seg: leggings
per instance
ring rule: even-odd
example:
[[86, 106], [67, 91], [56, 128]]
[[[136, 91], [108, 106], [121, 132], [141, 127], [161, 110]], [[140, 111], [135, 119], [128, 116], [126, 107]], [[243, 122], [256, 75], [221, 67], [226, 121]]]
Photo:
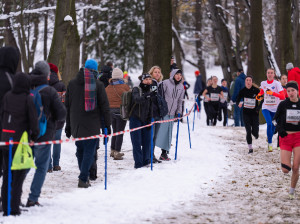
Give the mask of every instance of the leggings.
[[272, 122], [273, 118], [275, 114], [275, 112], [272, 112], [266, 109], [264, 109], [263, 108], [262, 113], [267, 123], [267, 131], [268, 143], [270, 144], [272, 143], [272, 139], [275, 129], [275, 127]]
[[255, 113], [251, 114], [243, 113], [243, 118], [245, 126], [246, 132], [246, 136], [247, 144], [252, 144], [252, 135], [257, 139], [259, 135], [259, 115]]

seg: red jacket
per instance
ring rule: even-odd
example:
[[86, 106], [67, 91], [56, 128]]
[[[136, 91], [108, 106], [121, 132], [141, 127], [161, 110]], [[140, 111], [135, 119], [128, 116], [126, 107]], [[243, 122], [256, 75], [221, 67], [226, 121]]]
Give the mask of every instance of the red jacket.
[[[288, 82], [291, 81], [296, 81], [298, 84], [299, 89], [300, 87], [300, 69], [297, 67], [292, 68], [294, 69], [289, 70], [288, 75]], [[299, 94], [300, 96], [300, 91]]]

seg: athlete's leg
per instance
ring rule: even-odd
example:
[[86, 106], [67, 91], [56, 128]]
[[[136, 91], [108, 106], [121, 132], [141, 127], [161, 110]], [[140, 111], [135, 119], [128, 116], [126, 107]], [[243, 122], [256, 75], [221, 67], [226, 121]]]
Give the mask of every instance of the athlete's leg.
[[295, 147], [293, 150], [294, 156], [292, 168], [293, 173], [292, 171], [291, 185], [291, 188], [295, 188], [299, 178], [299, 172], [300, 156], [300, 145], [299, 147]]
[[285, 150], [281, 150], [280, 152], [281, 164], [281, 168], [284, 174], [285, 173], [289, 173], [289, 172], [291, 169], [291, 160], [292, 152], [290, 151]]
[[263, 109], [262, 112], [267, 124], [267, 131], [268, 143], [270, 144], [272, 143], [272, 139], [274, 131], [274, 126], [272, 122], [272, 118], [274, 117], [274, 114], [268, 110], [267, 109]]

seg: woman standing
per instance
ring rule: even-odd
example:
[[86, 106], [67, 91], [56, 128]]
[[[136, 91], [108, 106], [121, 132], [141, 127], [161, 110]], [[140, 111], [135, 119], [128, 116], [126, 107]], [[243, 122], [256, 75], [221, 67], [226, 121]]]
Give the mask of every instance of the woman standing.
[[[213, 76], [212, 79], [212, 85], [206, 88], [208, 89], [204, 90], [203, 95], [208, 102], [210, 114], [210, 118], [212, 121], [213, 122], [212, 125], [215, 126], [217, 122], [217, 119], [220, 108], [220, 98], [224, 99], [223, 95], [223, 91], [221, 87], [217, 85], [218, 79], [216, 76]], [[209, 94], [209, 97], [206, 95]]]
[[[277, 128], [280, 138], [280, 145], [281, 165], [283, 173], [287, 173], [292, 169], [291, 186], [289, 193], [290, 200], [295, 198], [295, 188], [299, 178], [300, 151], [300, 111], [299, 88], [297, 82], [291, 81], [286, 84], [287, 90], [288, 98], [280, 103], [277, 110], [273, 120], [277, 121]], [[293, 165], [291, 165], [292, 152], [293, 154]]]
[[249, 153], [253, 153], [252, 140], [252, 134], [257, 140], [259, 136], [259, 120], [258, 101], [256, 100], [256, 96], [260, 91], [258, 88], [253, 85], [253, 77], [248, 75], [245, 80], [245, 86], [239, 93], [237, 97], [236, 104], [237, 104], [239, 108], [243, 107], [243, 117], [245, 125], [246, 133], [246, 138], [249, 150]]
[[[164, 116], [163, 120], [173, 119], [178, 113], [182, 114], [182, 104], [184, 96], [184, 88], [181, 82], [182, 78], [182, 71], [179, 69], [173, 69], [170, 74], [170, 78], [163, 81], [161, 85], [161, 89], [162, 95], [166, 101], [168, 105], [168, 115]], [[159, 128], [155, 142], [155, 145], [161, 148], [162, 152], [160, 158], [162, 160], [169, 161], [170, 159], [167, 154], [171, 147], [172, 134], [174, 122], [169, 122], [167, 123], [162, 123]]]
[[284, 90], [279, 82], [275, 80], [275, 71], [273, 68], [269, 68], [266, 73], [267, 77], [267, 81], [262, 81], [261, 84], [260, 88], [261, 88], [260, 92], [257, 96], [257, 99], [260, 99], [264, 94], [264, 101], [262, 107], [262, 112], [265, 119], [267, 123], [267, 127], [268, 147], [268, 151], [271, 152], [273, 151], [272, 146], [272, 139], [275, 129], [275, 127], [272, 122], [274, 116], [277, 109], [278, 105], [280, 102], [280, 100], [284, 100], [285, 98]]
[[[126, 124], [126, 120], [123, 120], [120, 115], [120, 106], [122, 102], [122, 94], [130, 89], [123, 79], [123, 74], [122, 70], [118, 68], [114, 68], [112, 72], [112, 77], [109, 81], [109, 85], [105, 88], [108, 99], [110, 107], [112, 124], [113, 133], [124, 131]], [[110, 156], [114, 158], [114, 160], [122, 160], [124, 155], [121, 151], [123, 140], [123, 133], [122, 135], [112, 136], [111, 145], [111, 152]]]

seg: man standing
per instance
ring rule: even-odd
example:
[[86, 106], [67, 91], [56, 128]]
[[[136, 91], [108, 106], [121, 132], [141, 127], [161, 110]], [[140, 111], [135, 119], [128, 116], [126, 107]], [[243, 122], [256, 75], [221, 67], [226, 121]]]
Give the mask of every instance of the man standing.
[[[96, 79], [98, 64], [94, 59], [90, 59], [85, 62], [85, 67], [80, 69], [76, 77], [69, 82], [66, 93], [65, 104], [67, 108], [67, 115], [65, 132], [67, 137], [70, 138], [71, 134], [75, 138], [92, 136], [100, 134], [101, 124], [101, 114], [104, 118], [105, 127], [101, 128], [108, 128], [108, 134], [112, 133], [110, 128], [111, 122], [109, 104], [105, 89], [103, 83]], [[78, 184], [78, 188], [87, 188], [91, 186], [89, 182], [89, 171], [93, 163], [96, 150], [99, 143], [99, 138], [95, 139], [83, 140], [75, 142], [77, 148], [76, 155], [78, 162], [80, 172]]]
[[246, 76], [243, 71], [243, 69], [238, 69], [237, 76], [234, 86], [234, 91], [232, 96], [232, 100], [234, 104], [234, 120], [235, 126], [244, 126], [243, 115], [243, 109], [238, 107], [236, 104], [236, 100], [239, 93], [241, 89], [243, 89], [245, 86], [245, 82]]
[[[288, 74], [288, 82], [291, 81], [295, 81], [299, 84], [297, 85], [300, 86], [300, 69], [298, 67], [294, 67], [294, 66], [291, 62], [286, 65], [286, 69]], [[300, 93], [299, 91], [299, 95], [300, 97]]]
[[[35, 64], [35, 66], [31, 74], [31, 85], [33, 89], [38, 87], [42, 85], [46, 85], [39, 92], [41, 96], [43, 108], [43, 111], [47, 119], [47, 126], [45, 134], [39, 137], [35, 142], [40, 142], [49, 141], [53, 140], [55, 135], [56, 129], [56, 122], [64, 120], [66, 116], [66, 110], [58, 95], [56, 90], [52, 87], [47, 85], [48, 83], [48, 78], [50, 74], [50, 67], [46, 61], [40, 61]], [[37, 168], [34, 175], [31, 186], [30, 191], [29, 197], [27, 202], [26, 207], [32, 207], [30, 206], [40, 205], [38, 201], [48, 168], [50, 160], [51, 152], [51, 143], [46, 145], [33, 146], [33, 152]]]

